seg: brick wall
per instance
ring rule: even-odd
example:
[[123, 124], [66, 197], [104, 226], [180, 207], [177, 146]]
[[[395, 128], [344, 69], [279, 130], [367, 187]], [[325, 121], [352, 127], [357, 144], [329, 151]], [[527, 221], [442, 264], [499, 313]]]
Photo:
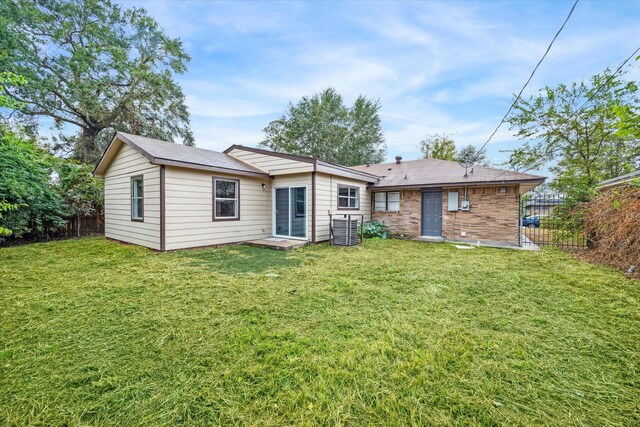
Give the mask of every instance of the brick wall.
[[[460, 211], [454, 212], [448, 212], [448, 191], [458, 191], [460, 202], [463, 198], [464, 188], [443, 188], [443, 194], [442, 229], [444, 238], [460, 240], [485, 240], [504, 241], [517, 243], [519, 231], [519, 211], [518, 186], [508, 186], [506, 195], [498, 192], [499, 187], [468, 187], [467, 194], [471, 204], [471, 210], [467, 212]], [[391, 233], [404, 235], [410, 237], [419, 237], [421, 233], [421, 190], [401, 190], [400, 212], [383, 212], [373, 211], [372, 219], [388, 225]], [[467, 236], [461, 236], [461, 232], [465, 232]]]
[[372, 211], [372, 219], [389, 226], [389, 230], [392, 234], [401, 235], [412, 237], [419, 237], [421, 232], [421, 190], [402, 190], [400, 196], [400, 212], [388, 212]]
[[[443, 188], [443, 236], [448, 239], [490, 240], [517, 243], [519, 232], [519, 202], [517, 186], [508, 186], [506, 194], [498, 193], [499, 187], [468, 187], [467, 195], [471, 203], [471, 209], [467, 212], [460, 211], [454, 212], [448, 212], [448, 191], [458, 191], [460, 201], [463, 197], [464, 188]], [[466, 237], [461, 236], [461, 232], [466, 232]]]

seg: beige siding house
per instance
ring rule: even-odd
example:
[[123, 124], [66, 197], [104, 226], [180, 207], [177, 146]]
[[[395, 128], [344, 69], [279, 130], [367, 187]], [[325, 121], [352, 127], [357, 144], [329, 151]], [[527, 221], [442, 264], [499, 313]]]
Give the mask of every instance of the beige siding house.
[[275, 237], [314, 243], [330, 240], [330, 219], [350, 216], [367, 221], [376, 220], [389, 226], [390, 233], [413, 238], [463, 240], [487, 240], [517, 244], [520, 236], [519, 213], [519, 195], [544, 182], [544, 177], [476, 166], [466, 173], [457, 163], [430, 159], [404, 161], [400, 158], [394, 163], [346, 167], [311, 158], [234, 145], [221, 153], [118, 132], [97, 164], [94, 174], [105, 179], [105, 237], [163, 251], [232, 243]]
[[137, 244], [158, 250], [174, 250], [278, 237], [315, 243], [328, 240], [330, 215], [362, 215], [365, 221], [370, 220], [370, 193], [366, 187], [377, 180], [376, 176], [303, 156], [295, 156], [240, 146], [233, 146], [221, 153], [171, 143], [119, 132], [106, 149], [95, 170], [95, 175], [105, 179], [105, 236], [115, 240]]

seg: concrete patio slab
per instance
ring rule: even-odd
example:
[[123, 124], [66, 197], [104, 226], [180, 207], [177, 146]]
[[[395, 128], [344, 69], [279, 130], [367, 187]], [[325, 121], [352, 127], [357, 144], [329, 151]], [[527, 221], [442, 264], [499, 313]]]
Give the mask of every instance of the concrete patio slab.
[[282, 250], [286, 251], [302, 247], [307, 243], [304, 241], [298, 240], [294, 240], [279, 238], [268, 238], [266, 239], [261, 239], [249, 241], [245, 242], [244, 244], [251, 246], [278, 250]]

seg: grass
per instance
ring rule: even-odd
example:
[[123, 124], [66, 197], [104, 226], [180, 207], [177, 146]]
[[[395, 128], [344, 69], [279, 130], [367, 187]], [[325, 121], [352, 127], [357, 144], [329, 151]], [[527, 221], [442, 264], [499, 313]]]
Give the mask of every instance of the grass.
[[463, 251], [446, 244], [372, 240], [360, 248], [340, 248], [318, 245], [286, 253], [242, 246], [163, 253], [91, 238], [0, 249], [0, 425], [393, 425], [524, 426], [532, 425], [619, 426], [640, 424], [640, 286], [613, 269], [590, 265], [559, 251], [523, 252], [484, 248]]

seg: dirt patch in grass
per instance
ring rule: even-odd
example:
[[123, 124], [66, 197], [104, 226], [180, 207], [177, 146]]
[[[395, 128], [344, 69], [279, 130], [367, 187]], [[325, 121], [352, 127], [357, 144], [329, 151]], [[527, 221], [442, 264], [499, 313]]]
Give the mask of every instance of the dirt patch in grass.
[[640, 287], [611, 268], [589, 265], [558, 251], [523, 252], [484, 248], [461, 252], [449, 245], [372, 239], [359, 248], [310, 246], [288, 253], [238, 246], [197, 251], [160, 253], [92, 238], [0, 249], [0, 425], [80, 425], [238, 425], [354, 425], [632, 425], [640, 423], [639, 395], [640, 387]]

